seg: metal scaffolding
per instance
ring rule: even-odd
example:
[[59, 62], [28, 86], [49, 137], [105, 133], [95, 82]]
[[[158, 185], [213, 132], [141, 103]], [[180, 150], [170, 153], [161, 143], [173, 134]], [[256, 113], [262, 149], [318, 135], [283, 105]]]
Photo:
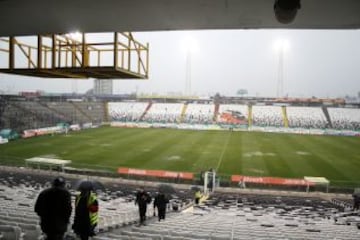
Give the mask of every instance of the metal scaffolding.
[[42, 35], [26, 37], [4, 37], [0, 38], [0, 59], [5, 59], [5, 61], [0, 61], [0, 72], [14, 74], [50, 78], [78, 78], [115, 79], [148, 79], [149, 65], [149, 44], [144, 45], [134, 39], [132, 33], [126, 32], [107, 33], [103, 39], [100, 34], [89, 33], [63, 34]]

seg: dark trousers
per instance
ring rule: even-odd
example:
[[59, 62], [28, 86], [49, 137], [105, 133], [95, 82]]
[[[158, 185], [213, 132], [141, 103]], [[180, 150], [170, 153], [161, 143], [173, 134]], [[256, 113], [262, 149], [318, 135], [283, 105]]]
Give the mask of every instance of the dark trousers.
[[59, 234], [47, 233], [46, 236], [46, 238], [44, 239], [49, 240], [63, 240], [64, 234]]
[[160, 220], [161, 219], [165, 219], [166, 211], [166, 207], [158, 207], [158, 219]]
[[140, 224], [144, 223], [146, 219], [146, 206], [139, 206], [139, 212], [140, 220]]
[[353, 209], [355, 210], [359, 210], [360, 204], [360, 202], [357, 201], [355, 202], [354, 203]]

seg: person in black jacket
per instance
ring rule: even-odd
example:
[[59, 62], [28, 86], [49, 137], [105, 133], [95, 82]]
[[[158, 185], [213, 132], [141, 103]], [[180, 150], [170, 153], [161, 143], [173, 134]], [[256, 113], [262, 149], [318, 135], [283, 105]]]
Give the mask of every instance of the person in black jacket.
[[158, 220], [160, 221], [161, 219], [165, 220], [166, 210], [166, 204], [170, 202], [169, 201], [165, 194], [160, 191], [159, 192], [155, 198], [154, 201], [153, 205], [154, 207], [154, 213], [156, 207], [158, 211]]
[[58, 177], [52, 182], [52, 187], [44, 190], [40, 193], [36, 201], [34, 209], [40, 218], [41, 223], [40, 223], [42, 231], [46, 234], [46, 240], [59, 240], [63, 239], [65, 233], [68, 225], [72, 209], [71, 202], [71, 195], [69, 191], [65, 189], [65, 179], [62, 177]]
[[135, 201], [135, 205], [137, 204], [139, 208], [139, 213], [140, 219], [139, 226], [141, 225], [145, 225], [146, 216], [147, 204], [151, 203], [151, 198], [147, 192], [145, 192], [144, 188], [139, 188], [141, 189], [137, 192]]
[[354, 211], [359, 210], [360, 206], [360, 194], [358, 193], [354, 193], [353, 196], [353, 209]]

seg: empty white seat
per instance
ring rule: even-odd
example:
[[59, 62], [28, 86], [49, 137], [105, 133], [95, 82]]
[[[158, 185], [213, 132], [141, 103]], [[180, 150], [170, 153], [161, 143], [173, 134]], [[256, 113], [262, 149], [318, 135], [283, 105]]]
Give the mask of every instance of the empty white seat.
[[29, 224], [18, 224], [18, 225], [21, 229], [24, 234], [23, 239], [26, 240], [39, 240], [43, 239], [42, 232], [39, 225]]
[[21, 240], [23, 236], [23, 235], [20, 228], [15, 226], [4, 225], [0, 225], [0, 233], [2, 236], [1, 240]]

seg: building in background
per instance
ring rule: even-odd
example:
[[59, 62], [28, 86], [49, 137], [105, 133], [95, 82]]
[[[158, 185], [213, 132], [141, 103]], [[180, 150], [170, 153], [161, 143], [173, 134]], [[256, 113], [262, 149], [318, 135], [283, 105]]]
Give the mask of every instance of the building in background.
[[113, 93], [113, 81], [111, 80], [101, 80], [95, 79], [94, 82], [94, 94], [97, 95], [112, 95]]

